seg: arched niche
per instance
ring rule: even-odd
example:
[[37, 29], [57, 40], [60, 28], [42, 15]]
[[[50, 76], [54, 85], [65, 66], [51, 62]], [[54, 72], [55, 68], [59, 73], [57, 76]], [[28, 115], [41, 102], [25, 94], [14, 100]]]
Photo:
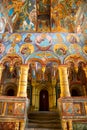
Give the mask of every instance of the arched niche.
[[51, 21], [50, 16], [50, 10], [51, 4], [51, 0], [37, 0], [37, 31], [41, 32], [42, 31], [50, 31], [51, 26], [51, 22], [50, 19]]
[[2, 58], [0, 62], [0, 63], [4, 65], [4, 63], [8, 62], [10, 65], [14, 65], [16, 63], [22, 64], [23, 62], [22, 56], [21, 58], [19, 55], [15, 54], [8, 54]]
[[79, 83], [74, 83], [70, 85], [70, 90], [71, 96], [77, 97], [78, 96], [85, 96], [84, 87], [85, 86], [83, 86]]
[[17, 90], [18, 92], [17, 88], [18, 89], [16, 84], [12, 83], [7, 83], [3, 85], [3, 93], [2, 91], [3, 95], [8, 96], [17, 96]]
[[83, 62], [85, 65], [87, 62], [87, 60], [82, 56], [78, 54], [79, 55], [75, 54], [74, 54], [67, 56], [64, 60], [64, 64], [67, 64], [69, 67], [71, 62], [72, 62], [76, 65], [74, 66], [78, 66], [79, 61], [80, 62]]

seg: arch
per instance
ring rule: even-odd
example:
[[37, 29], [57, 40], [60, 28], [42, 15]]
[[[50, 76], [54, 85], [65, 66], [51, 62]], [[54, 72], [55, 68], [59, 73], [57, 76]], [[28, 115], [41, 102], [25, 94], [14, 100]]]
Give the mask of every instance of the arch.
[[23, 60], [22, 57], [18, 56], [20, 55], [14, 54], [8, 54], [2, 58], [0, 62], [2, 64], [4, 64], [6, 62], [10, 63], [10, 65], [13, 65], [17, 62], [21, 64], [22, 62], [23, 64]]
[[57, 65], [61, 64], [61, 61], [59, 59], [53, 58], [47, 58], [44, 62], [42, 59], [36, 58], [32, 58], [28, 60], [24, 63], [29, 64], [33, 62], [38, 62], [42, 64], [40, 65], [45, 65], [49, 62], [55, 62], [59, 64]]
[[8, 90], [6, 95], [9, 96], [15, 96], [15, 92], [13, 88], [12, 88], [8, 89]]
[[38, 58], [32, 58], [28, 60], [24, 63], [29, 64], [33, 62], [38, 62], [42, 64], [43, 66], [44, 62], [40, 59]]
[[48, 58], [47, 60], [47, 64], [49, 62], [54, 62], [58, 63], [59, 66], [61, 64], [61, 62], [59, 59], [53, 58]]
[[47, 90], [46, 89], [42, 89], [40, 92], [39, 99], [39, 110], [42, 111], [48, 111], [49, 109], [49, 95]]
[[82, 85], [80, 84], [82, 83], [79, 83], [75, 82], [77, 83], [72, 83], [70, 86], [70, 90], [71, 96], [85, 96], [84, 89]]
[[80, 55], [74, 54], [67, 56], [64, 60], [64, 64], [70, 65], [68, 64], [71, 62], [75, 63], [75, 67], [76, 65], [77, 67], [79, 62], [84, 62], [82, 63], [87, 64], [87, 59], [86, 59]]
[[[17, 85], [14, 83], [8, 82], [10, 83], [7, 83], [3, 84], [3, 95], [10, 96], [17, 96]], [[11, 93], [12, 91], [12, 95]]]

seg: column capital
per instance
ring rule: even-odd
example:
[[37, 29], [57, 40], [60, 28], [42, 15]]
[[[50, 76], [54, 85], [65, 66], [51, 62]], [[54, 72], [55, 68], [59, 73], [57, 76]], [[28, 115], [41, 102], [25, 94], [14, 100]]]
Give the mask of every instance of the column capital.
[[0, 69], [4, 69], [4, 68], [3, 64], [0, 64]]
[[58, 69], [64, 68], [68, 68], [68, 65], [64, 64], [62, 64], [58, 66]]
[[29, 69], [29, 65], [27, 64], [21, 64], [20, 67], [23, 68]]

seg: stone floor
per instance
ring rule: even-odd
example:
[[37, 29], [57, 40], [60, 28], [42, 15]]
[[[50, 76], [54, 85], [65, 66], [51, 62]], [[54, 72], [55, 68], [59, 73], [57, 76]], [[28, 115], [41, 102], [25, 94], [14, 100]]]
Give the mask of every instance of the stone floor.
[[52, 129], [40, 128], [27, 128], [24, 130], [58, 130], [56, 129]]

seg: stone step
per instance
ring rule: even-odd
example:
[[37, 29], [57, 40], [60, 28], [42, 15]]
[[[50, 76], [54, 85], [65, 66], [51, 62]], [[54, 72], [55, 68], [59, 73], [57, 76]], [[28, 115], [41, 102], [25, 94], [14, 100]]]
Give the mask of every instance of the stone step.
[[45, 128], [25, 128], [25, 130], [57, 130], [59, 129], [55, 129]]
[[33, 119], [29, 119], [28, 122], [32, 122], [35, 123], [33, 122], [40, 123], [46, 123], [44, 124], [51, 123], [60, 123], [60, 120], [56, 119], [52, 119], [46, 120], [48, 119], [44, 120]]
[[31, 112], [30, 114], [29, 112], [28, 118], [30, 119], [34, 118], [32, 119], [59, 119], [59, 115], [58, 112]]
[[60, 130], [61, 130], [61, 122], [60, 117], [58, 112], [50, 112], [46, 111], [48, 112], [44, 111], [45, 112], [41, 111], [39, 112], [30, 112], [28, 116], [28, 122], [27, 120], [28, 124], [27, 122], [27, 128], [39, 128], [46, 129], [44, 128], [51, 130], [49, 129], [53, 130], [51, 129]]
[[54, 129], [61, 130], [61, 126], [58, 124], [45, 124], [39, 123], [41, 124], [35, 123], [31, 123], [26, 127], [29, 128], [45, 128]]

